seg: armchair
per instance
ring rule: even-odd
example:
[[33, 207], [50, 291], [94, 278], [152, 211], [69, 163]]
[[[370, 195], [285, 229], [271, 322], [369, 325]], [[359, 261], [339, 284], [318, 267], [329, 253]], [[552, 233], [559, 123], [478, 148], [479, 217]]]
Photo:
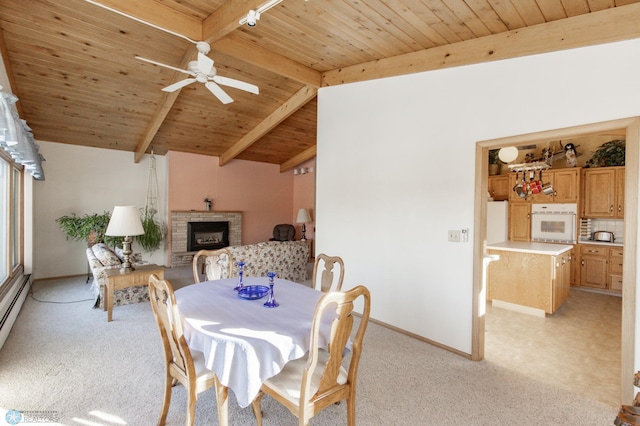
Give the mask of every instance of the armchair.
[[[94, 307], [104, 309], [104, 293], [107, 283], [106, 269], [121, 268], [124, 260], [121, 248], [116, 248], [115, 251], [103, 243], [97, 243], [86, 249], [86, 253], [90, 268], [93, 276], [93, 280], [91, 289], [96, 299]], [[136, 303], [149, 300], [147, 285], [144, 286], [135, 286], [123, 289], [116, 290], [114, 293], [114, 306]], [[130, 259], [134, 266], [148, 263], [141, 261], [141, 254], [134, 254]]]
[[293, 241], [295, 236], [295, 227], [290, 224], [279, 224], [274, 227], [273, 232], [273, 236], [269, 241]]

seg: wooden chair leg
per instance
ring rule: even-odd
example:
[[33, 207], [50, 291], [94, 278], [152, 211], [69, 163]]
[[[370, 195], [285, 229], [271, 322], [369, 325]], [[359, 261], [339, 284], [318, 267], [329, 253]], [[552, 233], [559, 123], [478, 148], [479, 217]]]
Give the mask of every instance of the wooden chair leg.
[[353, 390], [347, 399], [347, 425], [350, 426], [355, 426], [356, 424], [355, 399], [355, 393]]
[[188, 392], [187, 409], [186, 426], [193, 426], [195, 419], [195, 410], [196, 406], [197, 396], [195, 389], [192, 388], [187, 390]]
[[264, 394], [261, 390], [258, 395], [256, 397], [252, 402], [252, 408], [254, 415], [256, 419], [256, 425], [258, 426], [262, 426], [262, 417], [261, 404], [261, 400]]
[[215, 387], [216, 394], [219, 424], [221, 426], [228, 426], [228, 388], [217, 381]]
[[161, 414], [158, 424], [158, 426], [164, 426], [166, 422], [166, 419], [168, 412], [171, 398], [172, 386], [171, 384], [173, 379], [167, 372], [165, 379], [164, 393], [163, 398], [163, 402]]

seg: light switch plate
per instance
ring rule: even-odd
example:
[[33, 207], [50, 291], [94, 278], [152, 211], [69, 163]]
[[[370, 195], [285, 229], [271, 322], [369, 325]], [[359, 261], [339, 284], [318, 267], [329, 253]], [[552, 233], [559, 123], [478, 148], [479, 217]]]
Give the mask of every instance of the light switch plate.
[[458, 230], [449, 230], [448, 233], [448, 241], [451, 242], [460, 242], [460, 231]]

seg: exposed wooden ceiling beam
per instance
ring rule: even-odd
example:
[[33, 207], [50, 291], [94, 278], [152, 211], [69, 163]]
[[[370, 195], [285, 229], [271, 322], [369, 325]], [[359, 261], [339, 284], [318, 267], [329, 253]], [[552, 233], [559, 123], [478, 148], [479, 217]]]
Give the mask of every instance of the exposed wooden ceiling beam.
[[[173, 106], [182, 89], [171, 92], [162, 92], [162, 96], [143, 136], [136, 148], [134, 154], [134, 162], [137, 163], [141, 161], [146, 151], [150, 145], [160, 127]], [[180, 63], [179, 68], [186, 69], [189, 61], [194, 59], [195, 51], [190, 44], [185, 51]], [[172, 84], [183, 78], [183, 74], [175, 71]]]
[[411, 53], [369, 62], [325, 72], [323, 76], [323, 86], [329, 86], [446, 68], [451, 67], [512, 58], [636, 38], [640, 37], [640, 2], [622, 7], [613, 8], [529, 27]]
[[264, 0], [228, 0], [214, 12], [202, 21], [202, 36], [203, 40], [212, 43], [222, 38], [236, 29], [240, 26], [239, 21], [242, 17], [246, 16], [249, 10], [255, 10], [266, 1]]
[[305, 86], [279, 107], [264, 120], [249, 132], [229, 149], [220, 156], [219, 165], [222, 166], [229, 162], [267, 133], [316, 96], [317, 92], [317, 88], [310, 86]]
[[202, 40], [202, 22], [198, 19], [179, 12], [159, 2], [147, 0], [92, 0], [91, 2], [98, 3], [160, 27], [182, 35], [196, 41]]
[[280, 165], [280, 171], [281, 173], [289, 170], [306, 161], [311, 159], [316, 156], [317, 150], [317, 146], [315, 145], [310, 147], [301, 153], [293, 157]]
[[215, 42], [215, 49], [234, 57], [239, 58], [246, 62], [310, 86], [320, 87], [322, 77], [321, 73], [313, 69], [253, 43], [249, 43], [236, 36], [230, 34], [226, 37]]

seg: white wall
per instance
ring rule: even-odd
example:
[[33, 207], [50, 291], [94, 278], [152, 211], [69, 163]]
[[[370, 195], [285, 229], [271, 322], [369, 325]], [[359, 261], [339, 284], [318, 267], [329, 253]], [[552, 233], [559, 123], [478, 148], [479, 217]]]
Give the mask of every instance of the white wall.
[[[55, 221], [59, 217], [73, 213], [81, 216], [85, 214], [101, 213], [113, 210], [114, 205], [134, 205], [140, 208], [145, 207], [149, 169], [149, 155], [139, 163], [134, 163], [134, 154], [130, 152], [103, 149], [48, 142], [38, 142], [41, 154], [47, 159], [43, 164], [46, 180], [34, 182], [34, 263], [33, 278], [37, 279], [75, 275], [87, 273], [86, 243], [68, 240]], [[161, 217], [166, 222], [166, 187], [167, 178], [166, 157], [155, 155], [158, 180]], [[141, 248], [134, 242], [132, 251], [142, 253], [143, 259], [161, 265], [165, 264], [166, 254], [164, 248], [151, 254], [142, 252]]]
[[471, 354], [473, 243], [447, 243], [447, 230], [468, 228], [473, 239], [474, 209], [475, 147], [477, 141], [636, 116], [640, 116], [640, 40], [611, 44], [326, 88], [320, 89], [318, 113], [316, 251], [341, 256], [345, 259], [345, 289], [360, 283], [368, 286], [372, 294], [372, 317], [466, 353]]

